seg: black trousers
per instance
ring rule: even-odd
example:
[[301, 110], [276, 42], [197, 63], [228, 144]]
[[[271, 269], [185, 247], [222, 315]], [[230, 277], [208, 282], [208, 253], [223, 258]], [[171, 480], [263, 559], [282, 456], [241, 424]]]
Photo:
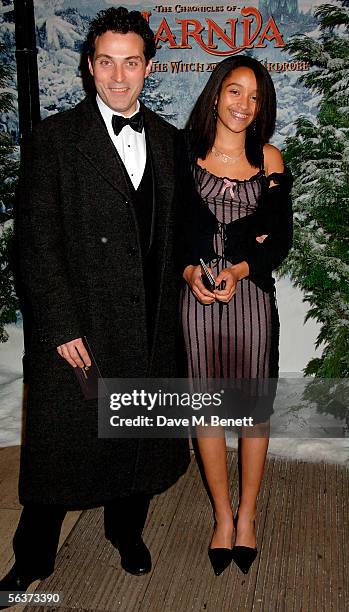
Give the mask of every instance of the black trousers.
[[[62, 524], [67, 511], [64, 506], [55, 505], [25, 504], [23, 509], [18, 526], [13, 539], [13, 545], [16, 567], [21, 575], [36, 578], [45, 578], [53, 572]], [[146, 521], [151, 496], [139, 494], [123, 498], [117, 498], [104, 504], [104, 527], [105, 535], [115, 546], [120, 547], [131, 544], [140, 538]]]

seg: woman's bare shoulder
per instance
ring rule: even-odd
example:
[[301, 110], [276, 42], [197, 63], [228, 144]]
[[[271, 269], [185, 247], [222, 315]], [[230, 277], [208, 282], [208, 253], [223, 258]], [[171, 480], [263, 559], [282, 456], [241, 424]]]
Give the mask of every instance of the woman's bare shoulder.
[[264, 164], [267, 176], [273, 173], [282, 173], [284, 170], [284, 164], [283, 160], [282, 155], [279, 149], [273, 145], [269, 144], [265, 144], [263, 148], [264, 160]]

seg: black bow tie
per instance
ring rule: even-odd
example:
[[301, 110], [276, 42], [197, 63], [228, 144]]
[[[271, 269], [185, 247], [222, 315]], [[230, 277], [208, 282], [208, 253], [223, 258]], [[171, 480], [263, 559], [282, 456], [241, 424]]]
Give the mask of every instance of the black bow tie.
[[115, 134], [118, 135], [125, 126], [128, 125], [134, 130], [140, 133], [142, 132], [144, 123], [143, 122], [143, 115], [139, 110], [136, 114], [129, 118], [121, 115], [112, 115], [112, 126]]

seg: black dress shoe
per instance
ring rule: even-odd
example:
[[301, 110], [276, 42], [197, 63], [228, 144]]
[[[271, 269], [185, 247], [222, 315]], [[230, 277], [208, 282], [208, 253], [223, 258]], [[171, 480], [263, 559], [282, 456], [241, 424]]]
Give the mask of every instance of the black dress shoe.
[[128, 542], [116, 542], [115, 539], [110, 540], [115, 548], [118, 549], [121, 559], [121, 566], [125, 571], [134, 575], [142, 575], [151, 572], [151, 557], [150, 552], [141, 537], [137, 540]]
[[[27, 590], [31, 583], [40, 578], [38, 577], [28, 576], [20, 574], [17, 569], [15, 564], [10, 570], [6, 576], [0, 581], [0, 591], [18, 592], [19, 591], [24, 592]], [[12, 607], [16, 603], [10, 603], [7, 605], [0, 606], [0, 610]]]
[[232, 549], [226, 548], [208, 548], [208, 555], [216, 577], [223, 573], [226, 568], [228, 567], [232, 560]]

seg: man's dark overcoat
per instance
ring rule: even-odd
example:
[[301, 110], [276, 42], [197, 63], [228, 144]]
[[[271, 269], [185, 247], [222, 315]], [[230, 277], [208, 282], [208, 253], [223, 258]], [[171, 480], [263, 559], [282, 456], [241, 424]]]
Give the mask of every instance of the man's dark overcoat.
[[74, 508], [100, 505], [106, 500], [139, 492], [158, 493], [170, 486], [185, 472], [189, 461], [188, 441], [184, 440], [139, 440], [97, 439], [97, 400], [84, 400], [72, 367], [58, 355], [56, 347], [73, 339], [87, 335], [103, 377], [168, 377], [175, 373], [175, 334], [177, 322], [177, 287], [173, 253], [175, 208], [174, 157], [176, 129], [142, 105], [152, 158], [157, 220], [157, 256], [153, 272], [157, 288], [153, 347], [148, 350], [143, 269], [139, 230], [132, 201], [132, 189], [93, 99], [87, 98], [73, 109], [48, 118], [35, 129], [31, 145], [30, 162], [25, 164], [22, 171], [16, 229], [21, 279], [33, 319], [28, 355], [28, 373], [29, 391], [24, 445], [22, 451], [19, 489], [21, 503], [55, 503]]

